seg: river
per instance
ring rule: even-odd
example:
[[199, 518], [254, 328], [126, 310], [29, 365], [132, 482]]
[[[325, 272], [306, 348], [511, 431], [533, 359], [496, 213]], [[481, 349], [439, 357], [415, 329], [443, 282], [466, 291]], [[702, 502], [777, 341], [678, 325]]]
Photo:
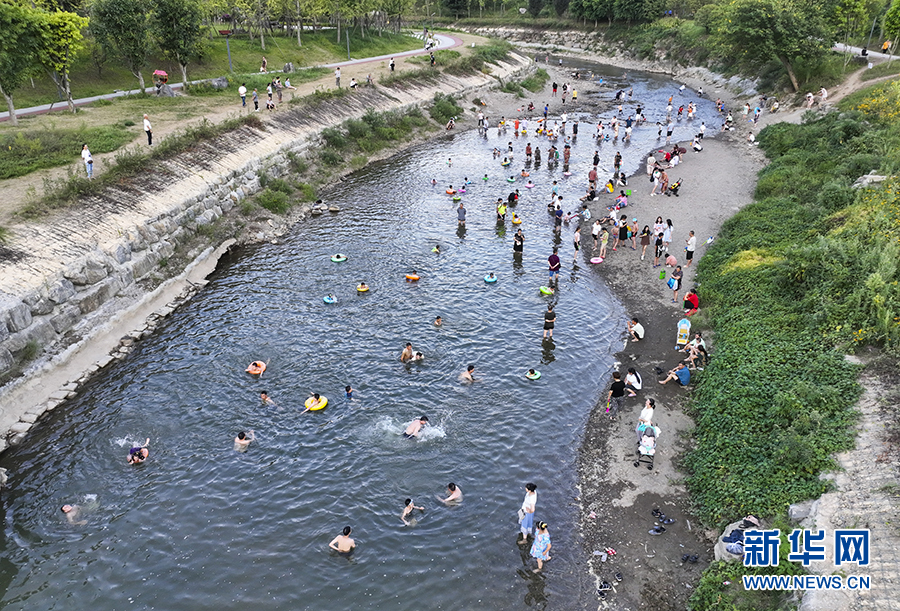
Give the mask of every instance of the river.
[[[0, 464], [10, 470], [10, 487], [4, 491], [0, 562], [1, 609], [133, 609], [194, 610], [249, 605], [256, 609], [578, 609], [596, 604], [579, 537], [575, 457], [586, 418], [606, 386], [624, 330], [624, 311], [582, 255], [573, 265], [572, 224], [556, 236], [546, 209], [551, 180], [559, 180], [568, 211], [583, 191], [594, 148], [592, 123], [583, 124], [573, 145], [572, 178], [546, 163], [546, 140], [536, 141], [544, 153], [544, 165], [530, 168], [536, 189], [506, 183], [505, 176], [521, 169], [525, 139], [492, 129], [484, 139], [473, 131], [454, 133], [367, 167], [327, 192], [326, 201], [343, 209], [302, 223], [279, 243], [245, 249], [219, 265], [208, 286], [125, 359], [95, 378], [74, 400], [43, 418], [24, 444], [5, 453]], [[516, 542], [516, 513], [529, 480], [538, 485], [537, 519], [549, 522], [554, 556], [541, 576]], [[516, 208], [526, 237], [524, 257], [512, 257], [513, 224], [496, 225], [493, 201], [515, 187], [523, 194]], [[658, 101], [674, 87], [663, 78], [632, 76], [636, 99]], [[626, 170], [635, 171], [657, 130], [645, 127], [623, 151]], [[463, 199], [469, 214], [465, 231], [457, 228], [454, 202], [443, 192], [447, 184], [461, 185], [465, 176], [473, 182]], [[556, 296], [543, 297], [548, 254], [559, 243], [563, 268]], [[349, 524], [359, 547], [348, 559], [329, 551], [328, 542]], [[125, 464], [129, 446], [150, 437], [150, 459], [139, 467]], [[423, 413], [432, 424], [419, 441], [402, 438], [403, 426]], [[541, 340], [542, 314], [552, 299], [558, 318], [552, 343]], [[507, 172], [490, 153], [514, 139], [517, 159]], [[465, 494], [461, 505], [449, 508], [437, 501], [452, 480]], [[410, 527], [399, 517], [406, 496], [425, 508]], [[78, 503], [87, 525], [70, 525], [58, 508], [65, 503]], [[303, 402], [312, 391], [330, 398], [326, 410], [302, 413]], [[419, 364], [402, 364], [397, 357], [407, 340], [426, 356]], [[232, 450], [234, 435], [253, 428], [257, 437], [245, 454]], [[255, 358], [270, 363], [261, 380], [252, 379], [243, 369]], [[475, 364], [476, 383], [466, 386], [456, 379], [468, 364]], [[278, 406], [264, 407], [257, 398], [266, 389]], [[529, 367], [543, 372], [540, 381], [524, 379]], [[613, 150], [606, 145], [601, 166], [610, 167]], [[403, 279], [414, 268], [423, 278], [415, 284]], [[714, 119], [711, 102], [703, 102], [701, 115]], [[367, 294], [355, 292], [360, 279], [373, 287]], [[350, 257], [341, 264], [329, 260], [338, 251]], [[352, 402], [343, 397], [347, 384], [356, 389]], [[495, 285], [483, 282], [490, 271], [500, 279]], [[337, 296], [336, 305], [322, 302], [329, 292]]]

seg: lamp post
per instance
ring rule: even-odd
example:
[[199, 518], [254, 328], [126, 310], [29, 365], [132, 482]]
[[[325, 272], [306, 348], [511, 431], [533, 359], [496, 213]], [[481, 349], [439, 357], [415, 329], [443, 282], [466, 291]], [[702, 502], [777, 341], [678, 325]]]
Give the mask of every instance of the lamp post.
[[220, 35], [224, 35], [226, 38], [226, 46], [228, 58], [229, 66], [229, 72], [233, 74], [232, 57], [231, 59], [229, 38], [232, 33], [232, 30], [219, 30]]

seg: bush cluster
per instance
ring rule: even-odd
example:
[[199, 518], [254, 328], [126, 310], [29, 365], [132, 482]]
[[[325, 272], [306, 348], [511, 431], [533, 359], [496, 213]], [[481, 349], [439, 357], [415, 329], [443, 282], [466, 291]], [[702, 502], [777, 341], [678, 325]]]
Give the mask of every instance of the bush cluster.
[[0, 158], [0, 179], [12, 178], [25, 175], [36, 170], [64, 165], [80, 158], [82, 146], [86, 142], [93, 154], [105, 153], [114, 151], [134, 138], [136, 132], [127, 129], [126, 125], [122, 122], [100, 127], [67, 129], [54, 128], [43, 130], [31, 130], [0, 134], [0, 150], [4, 151]]
[[891, 179], [866, 189], [854, 190], [851, 184], [864, 173], [897, 174], [900, 159], [888, 152], [900, 149], [900, 119], [891, 111], [900, 101], [900, 87], [883, 86], [857, 97], [853, 107], [796, 125], [781, 123], [763, 129], [758, 140], [772, 162], [760, 172], [754, 202], [728, 221], [698, 268], [699, 291], [716, 333], [716, 353], [693, 397], [697, 423], [695, 449], [688, 455], [689, 486], [704, 521], [719, 526], [749, 513], [764, 516], [778, 515], [791, 503], [821, 495], [829, 486], [818, 475], [833, 466], [832, 453], [853, 447], [857, 370], [843, 359], [843, 354], [872, 343], [894, 353], [900, 349], [900, 181]]
[[452, 118], [457, 118], [464, 112], [463, 108], [458, 105], [454, 97], [447, 94], [435, 93], [433, 104], [429, 111], [432, 118], [440, 124], [446, 124]]

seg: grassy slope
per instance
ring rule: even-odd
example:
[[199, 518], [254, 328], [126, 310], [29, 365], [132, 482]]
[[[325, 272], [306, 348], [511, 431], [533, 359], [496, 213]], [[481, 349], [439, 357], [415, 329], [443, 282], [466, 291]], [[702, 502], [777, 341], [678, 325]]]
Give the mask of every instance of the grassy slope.
[[[334, 32], [310, 32], [302, 36], [303, 46], [298, 48], [295, 37], [266, 36], [266, 52], [261, 51], [258, 37], [252, 42], [245, 37], [233, 37], [230, 42], [233, 68], [236, 74], [258, 73], [263, 54], [267, 57], [269, 69], [280, 70], [286, 62], [292, 62], [295, 68], [346, 60], [346, 42], [336, 43]], [[92, 63], [89, 52], [85, 51], [78, 56], [71, 74], [73, 98], [88, 97], [125, 89], [138, 88], [137, 79], [116, 60], [109, 60], [100, 70]], [[369, 57], [421, 48], [421, 42], [411, 37], [386, 33], [379, 37], [375, 31], [364, 38], [351, 31], [350, 44], [351, 56], [355, 58]], [[214, 40], [205, 39], [206, 51], [202, 60], [188, 65], [188, 77], [193, 80], [228, 75], [228, 63], [225, 37], [216, 35]], [[14, 92], [14, 102], [17, 108], [59, 102], [55, 86], [49, 78], [35, 79], [34, 89], [28, 84]], [[172, 82], [180, 82], [181, 74], [178, 64], [153, 55], [144, 70], [145, 83], [152, 86], [151, 75], [154, 70], [161, 69], [169, 73]], [[8, 110], [4, 100], [0, 100], [0, 111]]]

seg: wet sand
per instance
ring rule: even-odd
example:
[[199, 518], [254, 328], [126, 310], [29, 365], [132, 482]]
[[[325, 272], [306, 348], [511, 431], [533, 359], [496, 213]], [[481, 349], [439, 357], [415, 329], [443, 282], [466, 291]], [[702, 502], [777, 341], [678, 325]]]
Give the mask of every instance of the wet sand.
[[[672, 291], [658, 273], [665, 269], [669, 278], [672, 268], [653, 267], [652, 243], [644, 261], [640, 261], [640, 240], [636, 251], [626, 244], [593, 269], [605, 279], [631, 315], [639, 318], [646, 331], [644, 342], [625, 341], [626, 321], [622, 321], [623, 349], [617, 356], [622, 374], [632, 366], [643, 376], [643, 390], [634, 398], [628, 398], [617, 420], [611, 422], [606, 413], [606, 396], [600, 398], [589, 419], [579, 460], [583, 533], [588, 554], [612, 546], [618, 553], [605, 563], [592, 555], [592, 570], [599, 580], [614, 583], [615, 572], [625, 577], [606, 598], [611, 608], [634, 608], [639, 605], [655, 609], [683, 609], [703, 569], [712, 561], [713, 543], [692, 515], [679, 464], [686, 448], [693, 423], [684, 408], [691, 391], [673, 383], [659, 386], [655, 366], [667, 372], [686, 356], [675, 350], [677, 322], [684, 317], [682, 297], [694, 284], [696, 264], [706, 251], [705, 240], [716, 235], [723, 222], [751, 201], [757, 173], [762, 166], [761, 152], [728, 135], [713, 139], [706, 137], [702, 153], [687, 152], [685, 163], [669, 171], [670, 180], [684, 179], [679, 197], [649, 196], [652, 186], [643, 170], [628, 182], [632, 192], [625, 214], [652, 228], [657, 215], [672, 220], [674, 228], [670, 252], [685, 266], [685, 242], [691, 229], [698, 238], [693, 265], [686, 269], [677, 304], [672, 302]], [[649, 396], [656, 400], [654, 422], [661, 430], [653, 470], [635, 466], [637, 416]], [[658, 507], [675, 520], [660, 537], [647, 533], [656, 523], [651, 511]], [[701, 312], [691, 317], [692, 330], [702, 330], [710, 352], [715, 353], [715, 338], [708, 333]], [[592, 215], [603, 214], [614, 196], [608, 194], [591, 207]], [[696, 564], [682, 563], [681, 556], [686, 553], [700, 556]]]

